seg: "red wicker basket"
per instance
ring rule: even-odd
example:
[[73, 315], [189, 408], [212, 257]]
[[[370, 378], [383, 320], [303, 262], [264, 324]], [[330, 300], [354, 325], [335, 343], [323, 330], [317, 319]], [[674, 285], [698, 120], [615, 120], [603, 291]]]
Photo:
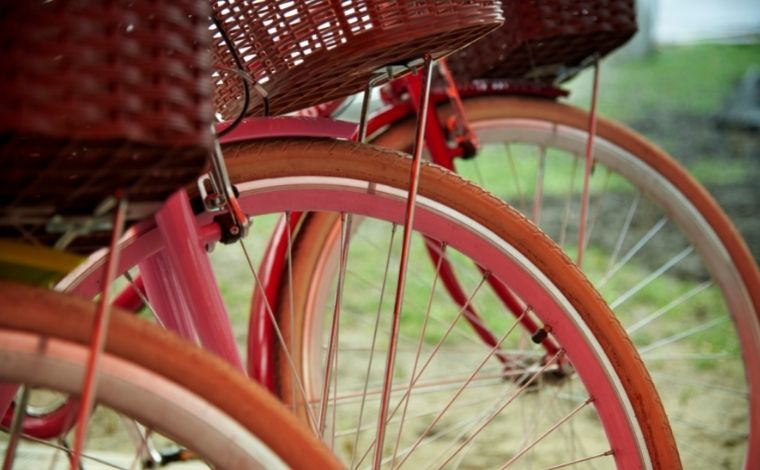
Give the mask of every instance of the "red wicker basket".
[[[136, 218], [155, 208], [171, 192], [193, 180], [206, 166], [212, 139], [210, 128], [213, 121], [209, 18], [209, 5], [204, 0], [118, 0], [106, 2], [82, 0], [4, 2], [0, 23], [0, 236], [27, 236], [47, 244], [61, 236], [45, 230], [53, 216], [67, 220], [92, 215], [98, 206], [119, 187], [131, 203], [130, 217]], [[97, 246], [99, 242], [90, 247], [79, 247], [85, 252]]]
[[583, 65], [588, 58], [596, 54], [603, 56], [626, 42], [637, 30], [634, 0], [504, 0], [504, 16], [510, 19], [508, 24], [467, 48], [451, 56], [447, 61], [455, 77], [460, 80], [479, 78], [498, 78], [515, 79], [528, 78], [550, 81], [567, 76], [568, 72]]
[[[501, 1], [497, 0], [270, 0], [265, 1], [217, 0], [212, 3], [217, 16], [244, 63], [247, 74], [267, 92], [271, 114], [280, 114], [304, 108], [360, 91], [379, 68], [421, 57], [426, 51], [438, 58], [473, 41], [502, 23]], [[216, 109], [223, 119], [235, 118], [241, 111], [242, 83], [232, 56], [218, 32], [216, 38]], [[247, 113], [261, 113], [264, 101], [256, 93], [252, 93]]]

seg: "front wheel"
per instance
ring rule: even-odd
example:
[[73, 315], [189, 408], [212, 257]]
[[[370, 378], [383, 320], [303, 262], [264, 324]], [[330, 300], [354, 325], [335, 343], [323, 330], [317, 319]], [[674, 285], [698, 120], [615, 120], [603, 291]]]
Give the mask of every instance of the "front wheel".
[[[299, 426], [295, 419], [265, 391], [233, 371], [231, 367], [149, 323], [117, 310], [112, 316], [106, 349], [101, 359], [95, 400], [99, 407], [89, 422], [88, 441], [81, 459], [83, 468], [151, 468], [186, 459], [204, 463], [213, 468], [339, 468], [329, 452]], [[33, 414], [77, 396], [82, 384], [89, 349], [88, 343], [95, 307], [92, 303], [50, 291], [2, 282], [0, 286], [0, 380], [5, 388], [13, 383], [30, 389], [25, 413]], [[14, 455], [17, 468], [58, 468], [67, 461], [70, 443], [66, 433], [55, 440], [36, 439], [22, 433]], [[10, 431], [4, 428], [2, 435], [4, 453], [9, 448]], [[5, 456], [4, 463], [13, 465], [14, 459]]]
[[[265, 173], [268, 178], [251, 184], [273, 201], [301, 201], [290, 209], [313, 211], [295, 237], [276, 315], [287, 347], [278, 349], [280, 395], [350, 467], [361, 467], [375, 461], [384, 466], [437, 467], [460, 465], [472, 467], [589, 465], [625, 468], [679, 468], [678, 456], [649, 378], [609, 310], [568, 259], [535, 227], [496, 198], [436, 166], [423, 167], [416, 209], [410, 266], [393, 369], [390, 405], [385, 414], [386, 435], [379, 458], [375, 449], [380, 415], [380, 389], [391, 347], [389, 333], [410, 160], [375, 149], [350, 144], [293, 142], [250, 144], [231, 149], [229, 163], [233, 175], [242, 166]], [[467, 277], [462, 309], [451, 303], [444, 289], [444, 259]], [[490, 295], [485, 285], [501, 285], [514, 294], [519, 310], [511, 311]], [[472, 311], [477, 311], [479, 326], [495, 339], [489, 344], [471, 327]], [[431, 265], [426, 250], [447, 255]], [[241, 198], [253, 196], [242, 183]]]
[[[760, 396], [760, 274], [746, 245], [725, 214], [702, 186], [667, 154], [631, 130], [600, 117], [595, 142], [583, 270], [615, 312], [638, 349], [661, 394], [687, 468], [706, 468], [760, 468]], [[456, 171], [500, 196], [543, 228], [573, 258], [577, 252], [580, 209], [588, 114], [577, 108], [547, 100], [498, 96], [482, 96], [464, 99], [465, 112], [482, 147], [473, 159], [455, 161]], [[375, 141], [378, 145], [407, 150], [413, 142], [413, 122], [403, 122], [390, 128]], [[440, 107], [441, 123], [452, 113], [447, 107]]]

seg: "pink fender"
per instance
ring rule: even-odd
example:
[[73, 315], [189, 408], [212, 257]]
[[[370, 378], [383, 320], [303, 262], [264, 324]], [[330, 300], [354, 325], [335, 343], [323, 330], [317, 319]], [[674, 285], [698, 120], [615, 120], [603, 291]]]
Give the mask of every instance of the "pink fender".
[[[357, 125], [350, 122], [318, 117], [283, 116], [275, 117], [257, 117], [243, 119], [235, 129], [219, 140], [223, 144], [267, 138], [286, 137], [326, 137], [346, 140], [350, 140], [355, 132]], [[223, 128], [225, 124], [221, 124], [217, 127]]]

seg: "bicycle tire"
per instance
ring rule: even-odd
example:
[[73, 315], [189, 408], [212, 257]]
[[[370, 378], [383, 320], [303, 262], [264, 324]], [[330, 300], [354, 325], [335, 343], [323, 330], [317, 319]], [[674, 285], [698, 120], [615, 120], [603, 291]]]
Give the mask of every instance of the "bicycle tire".
[[[337, 468], [337, 463], [326, 449], [310, 436], [270, 394], [238, 374], [228, 365], [159, 328], [126, 312], [115, 311], [112, 315], [107, 342], [101, 364], [96, 401], [126, 412], [151, 428], [173, 436], [220, 468], [253, 468], [257, 465], [280, 467], [309, 468], [313, 465]], [[88, 352], [88, 343], [95, 306], [90, 302], [55, 292], [16, 284], [2, 283], [0, 289], [0, 354], [3, 358], [0, 364], [3, 381], [39, 386], [74, 394], [81, 384]], [[257, 453], [264, 457], [256, 464]]]
[[[747, 469], [760, 465], [760, 446], [756, 445], [760, 423], [760, 400], [756, 392], [760, 387], [760, 368], [756, 367], [760, 360], [760, 275], [756, 264], [743, 239], [730, 220], [711, 196], [681, 165], [661, 149], [633, 131], [615, 122], [598, 117], [594, 154], [596, 159], [594, 171], [599, 172], [599, 166], [610, 168], [642, 193], [652, 205], [674, 220], [683, 237], [694, 245], [704, 267], [724, 300], [719, 314], [732, 320], [733, 328], [720, 331], [735, 338], [742, 351], [732, 355], [733, 363], [740, 363], [745, 383], [740, 386], [731, 386], [738, 396], [748, 395], [748, 403], [735, 408], [728, 428], [732, 430], [731, 444], [724, 444], [720, 438], [725, 434], [723, 424], [713, 429], [710, 421], [718, 416], [703, 418], [708, 423], [701, 423], [679, 413], [686, 422], [681, 424], [671, 420], [678, 441], [686, 441], [707, 431], [714, 439], [700, 441], [698, 445], [686, 443], [682, 456], [686, 466], [708, 468], [721, 463], [704, 458], [714, 453], [704, 451], [705, 446], [736, 447], [735, 438], [745, 442], [741, 452], [731, 451], [730, 468], [743, 463]], [[561, 148], [582, 162], [589, 119], [587, 112], [575, 107], [549, 100], [498, 96], [482, 96], [464, 99], [465, 113], [475, 131], [485, 142], [510, 141]], [[398, 149], [408, 149], [413, 140], [413, 122], [407, 121], [391, 127], [376, 138], [375, 144]], [[655, 377], [659, 392], [677, 409], [679, 400], [674, 396], [695, 393], [673, 384], [673, 378], [661, 375], [661, 382]], [[440, 122], [445, 122], [451, 111], [447, 105], [439, 109]], [[701, 394], [717, 384], [712, 376], [710, 382], [702, 385]], [[696, 316], [692, 322], [695, 329], [705, 322]], [[696, 447], [696, 454], [689, 457], [689, 446]], [[727, 370], [732, 367], [730, 363], [720, 363]], [[722, 397], [730, 403], [733, 397]], [[718, 386], [727, 385], [718, 379]], [[605, 297], [612, 303], [615, 297]], [[719, 417], [728, 420], [727, 413]]]
[[[409, 160], [399, 154], [356, 144], [322, 139], [280, 139], [230, 145], [225, 148], [225, 156], [231, 177], [240, 192], [240, 204], [252, 217], [268, 211], [338, 210], [342, 207], [373, 211], [381, 207], [363, 200], [364, 195], [372, 199], [377, 188], [397, 193], [408, 184]], [[637, 423], [627, 431], [628, 435], [643, 433], [645, 459], [655, 468], [678, 468], [678, 456], [659, 402], [641, 363], [631, 352], [629, 343], [620, 337], [620, 327], [605, 309], [603, 301], [593, 292], [568, 260], [533, 226], [501, 202], [469, 183], [435, 166], [425, 165], [422, 171], [421, 198], [426, 198], [431, 190], [439, 198], [433, 206], [442, 207], [468, 205], [473, 217], [487, 224], [497, 223], [501, 231], [515, 231], [507, 239], [519, 240], [516, 250], [531, 259], [540, 259], [548, 249], [555, 262], [541, 265], [548, 277], [557, 277], [566, 288], [571, 284], [576, 288], [567, 301], [584, 311], [583, 317], [600, 336], [601, 347], [591, 335], [587, 339], [597, 347], [610, 348], [615, 352], [604, 355], [616, 364], [613, 375], [623, 381], [623, 395], [599, 406], [603, 409], [626, 406], [635, 411], [618, 422]], [[125, 239], [120, 273], [160, 249], [161, 242], [147, 228]], [[67, 287], [86, 296], [94, 294], [99, 265], [94, 262], [78, 272]], [[219, 237], [218, 231], [204, 230], [207, 244], [213, 244]], [[615, 455], [623, 467], [627, 465], [625, 451]], [[210, 220], [210, 216], [202, 215], [197, 223], [202, 224]], [[498, 222], [491, 220], [505, 215], [505, 219]], [[538, 245], [541, 252], [530, 251]], [[528, 242], [523, 244], [526, 238], [538, 240]], [[576, 334], [576, 328], [570, 328], [571, 334]], [[222, 269], [229, 269], [225, 262]]]

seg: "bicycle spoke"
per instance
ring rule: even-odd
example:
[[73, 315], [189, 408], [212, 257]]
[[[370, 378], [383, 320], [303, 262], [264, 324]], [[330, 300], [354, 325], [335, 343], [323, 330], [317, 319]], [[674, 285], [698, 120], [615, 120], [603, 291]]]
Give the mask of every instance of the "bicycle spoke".
[[533, 382], [555, 362], [564, 354], [562, 349], [555, 354], [538, 370], [512, 395], [490, 416], [468, 436], [464, 443], [461, 444], [459, 448], [455, 450], [453, 454], [441, 465], [444, 466], [472, 441], [474, 439], [478, 436], [480, 432], [502, 412], [506, 408], [516, 399], [524, 393]]
[[712, 328], [718, 325], [729, 321], [731, 319], [724, 317], [719, 317], [705, 323], [697, 325], [682, 332], [660, 340], [653, 343], [645, 347], [639, 348], [639, 352], [644, 358], [651, 351], [674, 343]]
[[669, 260], [660, 267], [634, 286], [613, 301], [609, 303], [610, 308], [614, 310], [631, 298], [645, 287], [658, 278], [693, 252], [693, 246], [689, 246]]
[[[538, 429], [539, 424], [542, 418], [549, 414], [551, 409], [556, 405], [560, 395], [561, 387], [556, 387], [547, 403], [537, 401], [534, 405], [533, 413], [531, 415], [529, 424], [524, 424], [522, 429], [524, 429], [524, 438], [522, 444], [517, 448], [525, 448], [528, 444], [530, 442], [531, 436], [534, 436]], [[543, 390], [539, 389], [535, 393], [539, 395], [543, 393]]]
[[[358, 420], [357, 429], [362, 427], [363, 416], [365, 407], [370, 375], [372, 367], [375, 350], [377, 336], [379, 331], [379, 324], [388, 277], [392, 255], [393, 245], [397, 228], [397, 224], [392, 224], [390, 238], [384, 268], [382, 284], [378, 306], [375, 317], [373, 332], [370, 348], [370, 355], [368, 363], [363, 388], [362, 396]], [[354, 464], [356, 456], [356, 450], [358, 447], [359, 432], [357, 430], [352, 449], [349, 468], [354, 468]]]
[[148, 299], [143, 291], [138, 285], [136, 281], [132, 275], [127, 271], [122, 275], [127, 281], [130, 285], [133, 290], [140, 299], [144, 307], [148, 309], [152, 316], [154, 320], [160, 323], [160, 319], [155, 310]]
[[20, 437], [30, 393], [29, 386], [22, 385], [21, 388], [21, 398], [15, 407], [8, 440], [6, 446], [5, 455], [3, 463], [3, 470], [11, 470], [14, 463], [16, 452]]
[[[337, 437], [344, 437], [344, 436], [360, 434], [366, 431], [373, 429], [373, 424], [367, 424], [359, 428], [348, 429], [338, 432]], [[437, 413], [436, 409], [431, 411], [426, 411], [408, 414], [406, 419], [409, 421], [417, 420], [431, 416]], [[477, 399], [475, 400], [471, 400], [467, 402], [460, 402], [458, 408], [460, 410], [482, 405], [482, 399]], [[395, 417], [389, 421], [389, 424], [399, 420]], [[491, 385], [498, 385], [502, 383], [495, 383]], [[353, 465], [348, 468], [354, 468]]]
[[624, 242], [627, 237], [633, 219], [638, 209], [639, 204], [642, 198], [642, 192], [639, 190], [630, 205], [618, 236], [612, 253], [608, 261], [607, 272], [611, 271], [615, 265], [622, 249]]
[[[475, 284], [478, 280], [475, 274], [477, 271], [473, 269], [461, 269], [462, 263], [455, 258], [447, 257], [445, 261], [457, 265], [456, 273], [459, 277], [471, 284]], [[465, 314], [468, 320], [473, 326], [481, 328], [485, 331], [489, 330], [478, 316], [466, 310]], [[469, 330], [464, 332], [457, 330], [454, 331], [458, 336], [468, 341], [478, 345], [482, 344], [483, 340], [473, 336]], [[382, 288], [354, 271], [350, 271], [351, 274], [365, 284], [374, 288], [377, 293], [381, 292]], [[426, 247], [437, 256], [444, 256], [436, 244], [426, 241]], [[419, 284], [426, 288], [429, 284], [428, 280], [423, 281], [421, 275], [417, 274], [416, 276], [409, 276], [410, 280], [414, 279], [420, 281]], [[422, 311], [423, 307], [415, 302], [406, 307], [416, 311]], [[431, 320], [445, 327], [445, 322], [436, 316], [431, 315]], [[406, 340], [410, 342], [415, 340], [407, 336]]]
[[682, 418], [674, 417], [672, 421], [677, 422], [701, 433], [705, 433], [717, 437], [725, 438], [730, 436], [732, 438], [747, 439], [747, 433], [741, 432], [737, 432], [736, 430], [723, 427], [719, 427], [703, 422], [693, 422]]
[[715, 362], [728, 360], [733, 361], [737, 359], [738, 354], [734, 353], [695, 353], [691, 354], [687, 353], [675, 353], [677, 354], [646, 355], [647, 363], [654, 361], [710, 361]]
[[630, 336], [637, 331], [671, 311], [675, 308], [682, 305], [693, 298], [697, 295], [713, 285], [713, 281], [706, 281], [696, 286], [690, 290], [654, 312], [648, 316], [640, 320], [634, 324], [625, 329]]
[[540, 227], [541, 208], [543, 199], [543, 195], [546, 160], [546, 147], [540, 146], [538, 150], [538, 163], [536, 172], [535, 183], [533, 198], [532, 222]]
[[[398, 337], [400, 342], [406, 343], [396, 347], [401, 351], [411, 351], [415, 349], [417, 342], [415, 338], [401, 331]], [[454, 329], [451, 336], [455, 336], [459, 339], [467, 340], [468, 342], [477, 347], [482, 347], [483, 343], [476, 338], [468, 331], [462, 331], [459, 329]], [[349, 308], [345, 308], [343, 314], [351, 314], [351, 318], [366, 325], [371, 325], [373, 322], [360, 312]], [[448, 328], [449, 322], [436, 316], [431, 315], [430, 321], [444, 328]], [[389, 333], [389, 329], [385, 325], [380, 325], [381, 332]], [[366, 350], [366, 346], [362, 348], [356, 348], [357, 351]], [[327, 349], [326, 343], [322, 349]]]
[[[266, 292], [255, 268], [251, 257], [247, 249], [241, 239], [239, 243], [250, 271], [254, 278], [254, 282], [265, 304], [265, 310], [273, 327], [273, 329], [277, 337], [286, 360], [291, 371], [297, 371], [291, 355], [287, 348], [283, 335], [266, 295]], [[302, 397], [304, 404], [308, 401], [306, 392], [299, 374], [296, 373], [293, 377]], [[313, 414], [311, 407], [305, 407], [306, 412], [309, 420], [314, 429], [318, 429], [316, 417]]]
[[511, 171], [513, 178], [514, 185], [517, 191], [519, 200], [520, 210], [522, 213], [526, 213], [526, 206], [525, 197], [520, 184], [520, 179], [514, 159], [511, 146], [508, 142], [504, 144], [509, 166], [510, 164]]
[[[570, 455], [574, 457], [578, 455], [590, 455], [590, 452], [587, 450], [583, 440], [578, 438], [580, 434], [576, 428], [576, 424], [574, 420], [570, 420], [568, 423], [568, 429], [561, 429], [564, 434], [569, 434], [571, 445], [571, 451]], [[582, 398], [573, 393], [572, 402], [579, 402]], [[582, 461], [587, 461], [589, 465], [592, 469], [596, 467], [589, 461], [593, 459], [586, 458], [586, 460], [580, 459]], [[573, 388], [578, 382], [571, 382], [569, 388]], [[575, 461], [575, 463], [581, 463], [576, 461]]]
[[545, 469], [547, 470], [552, 470], [564, 468], [582, 463], [584, 463], [610, 456], [614, 455], [614, 453], [611, 449], [607, 451], [590, 456], [578, 459], [572, 461], [557, 465], [552, 466]]
[[587, 406], [592, 403], [592, 399], [590, 398], [577, 406], [556, 423], [549, 428], [526, 447], [522, 449], [505, 464], [500, 468], [502, 469], [506, 468], [518, 460], [527, 452], [534, 447], [564, 423], [570, 419]]
[[[451, 322], [441, 338], [428, 356], [425, 362], [418, 373], [413, 379], [413, 383], [410, 387], [415, 385], [419, 379], [433, 360], [458, 321], [463, 316], [466, 309], [471, 303], [473, 299], [483, 285], [490, 274], [485, 272], [481, 281], [475, 288], [464, 305], [460, 310], [458, 314]], [[407, 398], [407, 394], [405, 394], [394, 410], [394, 413], [405, 399]]]
[[663, 217], [627, 252], [623, 258], [600, 279], [596, 285], [599, 290], [602, 287], [634, 256], [666, 225], [668, 221], [667, 217]]
[[477, 159], [473, 161], [473, 166], [475, 171], [477, 183], [481, 186], [485, 186], [485, 183], [481, 172], [480, 165]]
[[144, 432], [136, 421], [127, 418], [119, 414], [120, 420], [125, 430], [132, 441], [136, 448], [135, 457], [129, 468], [134, 468], [141, 463], [141, 459], [147, 458], [152, 465], [157, 464], [161, 462], [161, 456], [149, 440], [152, 431], [148, 429]]
[[[490, 408], [488, 408], [479, 414], [474, 415], [471, 419], [464, 422], [460, 425], [451, 426], [448, 431], [462, 429], [462, 431], [453, 439], [449, 439], [452, 443], [449, 447], [442, 452], [440, 456], [445, 456], [456, 444], [458, 442], [462, 441], [471, 429], [468, 425], [472, 424], [476, 425], [486, 419], [498, 408], [498, 401]], [[445, 464], [434, 466], [435, 461], [425, 468], [443, 468]], [[436, 438], [438, 434], [429, 440], [429, 442]]]
[[[72, 452], [69, 446], [65, 444], [64, 440], [62, 444], [57, 444], [49, 440], [40, 439], [27, 435], [22, 435], [20, 439], [48, 448], [53, 449], [60, 452], [53, 455], [53, 459], [51, 462], [51, 466], [56, 462], [55, 458], [62, 453], [69, 457], [71, 456]], [[89, 461], [115, 469], [120, 470], [130, 470], [130, 467], [123, 467], [95, 456], [88, 453], [82, 453], [80, 457], [82, 461]], [[80, 468], [82, 468], [82, 462], [80, 462]]]
[[[345, 267], [348, 256], [348, 252], [350, 229], [352, 218], [351, 214], [341, 213], [340, 218], [340, 255], [338, 275], [338, 281], [336, 290], [332, 321], [330, 332], [329, 343], [326, 359], [326, 368], [324, 374], [322, 395], [318, 425], [317, 429], [320, 436], [324, 437], [324, 431], [330, 388], [330, 383], [333, 369], [337, 369], [338, 365], [338, 350], [337, 346], [338, 340], [339, 326], [345, 274]], [[334, 387], [334, 391], [337, 395], [337, 382]], [[337, 372], [334, 379], [337, 381]]]
[[588, 225], [586, 236], [584, 242], [584, 251], [590, 240], [597, 221], [602, 211], [603, 205], [607, 192], [611, 171], [605, 167], [605, 174], [601, 192], [597, 195], [592, 213]]
[[652, 376], [658, 379], [672, 383], [681, 385], [696, 386], [708, 390], [719, 392], [724, 395], [732, 397], [736, 399], [743, 400], [747, 400], [747, 394], [745, 390], [735, 388], [729, 386], [724, 383], [708, 382], [694, 379], [688, 372], [679, 371], [680, 373], [671, 372], [665, 373], [652, 372]]
[[[420, 435], [417, 440], [412, 446], [412, 451], [418, 446], [421, 441], [441, 419], [469, 385], [475, 377], [485, 365], [495, 354], [499, 350], [501, 345], [511, 334], [520, 323], [521, 318], [526, 315], [528, 310], [527, 309], [517, 318], [516, 318], [511, 326], [497, 343], [474, 369], [471, 375], [462, 383], [457, 391], [441, 409], [439, 413], [428, 426]], [[406, 399], [411, 396], [411, 385]], [[406, 457], [399, 464], [400, 467], [406, 461]], [[411, 450], [406, 456], [411, 454]], [[399, 430], [399, 437], [401, 433]]]
[[[428, 367], [443, 344], [450, 334], [456, 324], [463, 314], [467, 307], [483, 285], [490, 274], [485, 272], [481, 280], [468, 298], [466, 303], [459, 311], [455, 318], [451, 321], [449, 326], [437, 343], [427, 358], [416, 377], [413, 377], [411, 387], [414, 387], [419, 379]], [[387, 416], [386, 420], [391, 419], [399, 409], [403, 403], [407, 398], [409, 387], [406, 392], [402, 397], [391, 412]], [[360, 465], [369, 452], [377, 443], [377, 437], [370, 445], [357, 465]]]
[[[460, 386], [462, 380], [467, 378], [467, 374], [460, 374], [450, 375], [446, 374], [439, 377], [427, 378], [423, 381], [418, 381], [415, 385], [414, 389], [417, 395], [422, 394], [433, 394], [445, 391], [453, 390]], [[486, 387], [500, 383], [506, 379], [518, 379], [526, 373], [529, 369], [522, 369], [509, 372], [495, 371], [486, 371], [470, 381], [472, 387]], [[341, 405], [353, 403], [361, 400], [364, 392], [356, 391], [351, 392], [344, 392], [337, 397], [337, 404]], [[382, 383], [372, 384], [366, 393], [366, 397], [379, 396], [382, 392]], [[391, 392], [391, 396], [396, 396], [400, 394], [404, 398], [408, 389], [406, 385], [394, 386]], [[389, 421], [396, 417], [394, 413], [389, 416]], [[319, 399], [314, 399], [309, 403], [313, 404]]]
[[394, 465], [396, 458], [406, 415], [411, 395], [411, 391], [412, 385], [411, 380], [416, 374], [417, 367], [418, 367], [426, 330], [436, 289], [445, 252], [445, 245], [442, 245], [440, 249], [441, 253], [436, 264], [435, 274], [432, 283], [425, 312], [423, 318], [423, 324], [420, 330], [417, 348], [415, 353], [414, 362], [410, 376], [410, 384], [409, 382], [407, 397], [405, 401], [399, 425], [395, 444], [390, 466]]
[[[475, 415], [462, 419], [461, 422], [439, 431], [433, 436], [429, 436], [424, 440], [424, 445], [428, 445], [451, 434], [460, 429], [465, 429], [470, 425], [478, 421], [481, 417], [481, 415]], [[406, 457], [414, 450], [410, 448], [406, 448], [399, 453], [401, 456]], [[390, 458], [386, 458], [382, 463], [390, 463]], [[401, 467], [401, 464], [395, 467], [391, 467], [397, 469]], [[458, 441], [456, 436], [453, 440], [454, 442]]]
[[[374, 324], [374, 322], [358, 311], [347, 307], [344, 307], [342, 314], [345, 318], [349, 313], [353, 320], [360, 322], [366, 326], [370, 326]], [[415, 349], [416, 343], [416, 339], [406, 334], [400, 333], [399, 336], [399, 341], [405, 343], [404, 345], [398, 346], [399, 350], [404, 351], [411, 351]], [[355, 348], [351, 348], [352, 351], [365, 351], [369, 350], [367, 346], [362, 344], [362, 345]], [[379, 325], [378, 327], [382, 333], [388, 333], [389, 329], [383, 325]], [[322, 349], [326, 352], [329, 345], [323, 342]]]
[[681, 449], [688, 450], [689, 453], [697, 457], [699, 462], [705, 463], [709, 464], [708, 468], [716, 469], [721, 467], [725, 468], [725, 462], [718, 459], [713, 455], [704, 452], [704, 446], [695, 446], [689, 443], [689, 439], [679, 442], [679, 450]]
[[[288, 280], [288, 299], [289, 303], [288, 316], [291, 325], [295, 324], [293, 288], [293, 273], [292, 262], [293, 254], [292, 250], [293, 244], [291, 219], [292, 215], [290, 211], [286, 211], [285, 214], [285, 224], [287, 236], [287, 250]], [[291, 411], [295, 413], [296, 391], [295, 387], [291, 387]], [[289, 351], [295, 351], [294, 339], [294, 335], [290, 335]], [[291, 369], [291, 380], [295, 380], [296, 371]]]
[[[350, 274], [353, 279], [357, 279], [361, 282], [369, 287], [373, 288], [376, 293], [382, 292], [382, 286], [377, 285], [368, 280], [354, 271], [348, 269], [346, 273]], [[458, 337], [467, 341], [473, 344], [481, 345], [483, 343], [475, 337], [468, 331], [464, 332], [457, 329], [452, 332]], [[399, 340], [403, 340], [410, 344], [416, 344], [416, 338], [405, 335], [400, 332], [399, 335]], [[447, 326], [447, 322], [444, 320], [432, 314], [429, 320], [441, 326]], [[344, 311], [350, 313], [361, 321], [364, 321], [364, 316], [362, 312], [351, 309], [347, 309]], [[421, 306], [413, 302], [406, 307], [417, 311], [424, 310]]]
[[[355, 238], [373, 247], [378, 254], [379, 255], [385, 253], [385, 249], [374, 240], [370, 238], [362, 231], [358, 231]], [[416, 271], [408, 271], [408, 278], [407, 282], [414, 282], [421, 286], [427, 287], [428, 283], [426, 278]], [[346, 270], [361, 279], [369, 286], [373, 285], [373, 283], [362, 276], [354, 270], [350, 268]], [[398, 262], [399, 258], [394, 256], [393, 261]], [[375, 287], [379, 292], [380, 287], [376, 286]]]
[[566, 238], [567, 229], [571, 212], [575, 181], [579, 158], [572, 154], [572, 168], [565, 200], [564, 208], [560, 228], [560, 232], [558, 240], [558, 244], [560, 247], [564, 247]]

